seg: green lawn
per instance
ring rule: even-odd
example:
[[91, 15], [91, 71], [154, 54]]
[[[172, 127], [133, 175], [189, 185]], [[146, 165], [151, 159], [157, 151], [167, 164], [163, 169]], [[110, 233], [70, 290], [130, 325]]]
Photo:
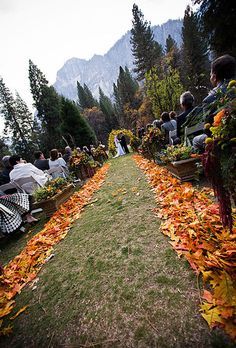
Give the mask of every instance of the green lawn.
[[14, 313], [23, 306], [29, 305], [28, 309], [13, 321], [14, 331], [10, 337], [1, 340], [2, 347], [162, 347], [198, 347], [232, 347], [219, 331], [211, 332], [199, 313], [199, 293], [196, 277], [185, 260], [179, 259], [168, 243], [168, 239], [159, 232], [159, 222], [152, 210], [155, 206], [154, 196], [143, 175], [129, 155], [109, 161], [111, 165], [105, 183], [92, 199], [94, 203], [88, 205], [65, 239], [55, 247], [54, 256], [43, 268], [39, 275], [39, 280], [33, 287], [27, 286], [16, 299], [17, 304]]

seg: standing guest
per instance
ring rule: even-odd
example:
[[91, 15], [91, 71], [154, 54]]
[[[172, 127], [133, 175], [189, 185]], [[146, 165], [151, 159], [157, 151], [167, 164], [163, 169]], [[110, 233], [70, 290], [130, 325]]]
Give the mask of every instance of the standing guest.
[[9, 158], [9, 162], [10, 164], [13, 168], [10, 173], [10, 179], [12, 180], [16, 180], [21, 178], [24, 177], [32, 176], [39, 184], [39, 185], [44, 186], [48, 179], [47, 175], [41, 170], [34, 166], [33, 164], [29, 163], [25, 163], [25, 161], [18, 155], [14, 155]]
[[177, 115], [177, 137], [179, 137], [180, 139], [181, 133], [181, 128], [184, 123], [185, 123], [187, 116], [193, 109], [194, 102], [194, 98], [190, 91], [187, 91], [180, 95], [180, 104], [183, 111], [178, 117]]
[[35, 151], [34, 154], [35, 159], [34, 163], [33, 163], [36, 168], [37, 166], [37, 168], [42, 170], [42, 171], [50, 169], [49, 168], [49, 163], [48, 159], [45, 159], [44, 154], [40, 151]]
[[72, 150], [70, 146], [66, 146], [65, 149], [65, 153], [62, 158], [63, 158], [66, 163], [66, 164], [70, 163], [70, 160], [72, 156]]
[[226, 91], [228, 83], [230, 80], [235, 78], [236, 74], [236, 62], [235, 58], [227, 54], [222, 56], [221, 56], [212, 62], [211, 65], [210, 81], [212, 85], [214, 88], [210, 91], [208, 95], [203, 101], [204, 104], [208, 104], [211, 103], [216, 100], [217, 96], [217, 93], [220, 89], [224, 94]]
[[64, 170], [63, 171], [62, 173], [52, 173], [52, 177], [54, 178], [59, 177], [67, 178], [66, 177], [68, 173], [68, 169], [67, 165], [65, 161], [62, 157], [59, 157], [59, 154], [57, 149], [52, 149], [50, 152], [49, 166], [50, 170], [51, 168], [60, 167]]

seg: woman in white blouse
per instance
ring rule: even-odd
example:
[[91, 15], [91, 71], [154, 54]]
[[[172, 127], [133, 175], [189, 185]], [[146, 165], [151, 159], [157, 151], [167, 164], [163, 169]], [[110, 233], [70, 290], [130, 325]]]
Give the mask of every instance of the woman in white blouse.
[[50, 152], [49, 167], [50, 169], [53, 168], [61, 167], [64, 170], [60, 173], [61, 172], [55, 172], [51, 174], [53, 178], [60, 177], [66, 178], [68, 173], [68, 169], [67, 165], [65, 161], [62, 157], [59, 157], [58, 150], [56, 149], [52, 149]]

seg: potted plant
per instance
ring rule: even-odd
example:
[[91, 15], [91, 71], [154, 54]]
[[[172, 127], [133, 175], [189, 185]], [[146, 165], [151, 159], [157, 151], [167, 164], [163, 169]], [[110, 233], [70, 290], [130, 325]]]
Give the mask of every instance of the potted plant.
[[33, 196], [34, 200], [33, 209], [42, 208], [48, 218], [57, 210], [59, 206], [67, 200], [74, 191], [74, 185], [63, 178], [57, 178], [47, 182], [45, 186], [41, 187], [34, 191]]
[[232, 204], [236, 205], [236, 81], [233, 80], [229, 82], [226, 93], [221, 92], [215, 106], [216, 108], [213, 124], [209, 125], [212, 136], [205, 140], [206, 146], [206, 150], [203, 156], [203, 164], [205, 173], [207, 177], [211, 182], [216, 196], [219, 202], [220, 210], [220, 214], [223, 226], [229, 228], [232, 232], [233, 226]]
[[197, 177], [198, 169], [197, 165], [200, 161], [201, 156], [192, 153], [192, 148], [188, 146], [178, 145], [174, 146], [168, 146], [167, 149], [162, 151], [159, 156], [159, 160], [166, 165], [167, 169], [176, 177], [182, 181], [187, 181], [195, 179]]

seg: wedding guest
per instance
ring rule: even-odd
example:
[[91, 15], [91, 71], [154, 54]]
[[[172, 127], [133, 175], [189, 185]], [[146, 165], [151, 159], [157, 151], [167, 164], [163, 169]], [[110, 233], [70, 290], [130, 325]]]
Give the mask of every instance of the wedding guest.
[[10, 164], [13, 168], [10, 173], [10, 179], [12, 180], [16, 180], [22, 177], [26, 177], [31, 176], [43, 187], [48, 180], [48, 177], [44, 172], [33, 165], [33, 164], [29, 163], [25, 163], [25, 161], [18, 155], [14, 155], [9, 158], [9, 162]]
[[165, 141], [167, 145], [169, 142], [169, 132], [172, 131], [176, 130], [176, 121], [170, 119], [169, 113], [167, 112], [163, 112], [161, 115], [162, 122], [163, 122], [161, 126], [161, 130], [165, 133]]
[[162, 122], [164, 121], [160, 120], [157, 119], [153, 121], [153, 124], [154, 128], [157, 128], [161, 130], [161, 125], [164, 123]]
[[187, 91], [180, 95], [180, 104], [183, 111], [180, 115], [178, 115], [176, 120], [177, 122], [177, 137], [179, 137], [180, 139], [181, 133], [181, 128], [183, 124], [184, 124], [189, 113], [193, 110], [194, 106], [194, 98], [190, 91]]
[[49, 166], [50, 170], [51, 168], [60, 167], [63, 169], [63, 172], [59, 173], [59, 172], [52, 173], [52, 176], [53, 178], [60, 177], [66, 178], [68, 174], [68, 169], [67, 165], [65, 161], [62, 157], [59, 157], [59, 154], [57, 149], [52, 149], [50, 152]]
[[176, 122], [176, 119], [177, 115], [175, 111], [170, 111], [169, 114], [171, 120], [175, 120]]
[[8, 235], [16, 231], [22, 224], [24, 217], [28, 223], [38, 222], [38, 220], [32, 216], [31, 212], [31, 206], [30, 195], [23, 193], [16, 193], [7, 195], [0, 191], [0, 231], [4, 234]]
[[49, 163], [48, 159], [45, 159], [44, 154], [40, 151], [35, 151], [34, 154], [35, 159], [34, 163], [33, 163], [36, 168], [37, 166], [37, 168], [42, 170], [42, 171], [50, 169], [49, 168]]
[[208, 95], [203, 101], [203, 103], [208, 104], [213, 102], [217, 97], [217, 93], [220, 89], [224, 94], [226, 91], [228, 83], [230, 80], [235, 78], [236, 74], [236, 62], [235, 58], [227, 54], [222, 56], [221, 56], [214, 60], [211, 64], [211, 68], [210, 79], [211, 83], [214, 88], [210, 91]]
[[11, 169], [12, 171], [12, 166], [10, 165], [9, 160], [10, 156], [8, 155], [6, 156], [4, 156], [1, 161], [3, 166], [3, 169], [1, 173], [0, 174], [0, 185], [2, 185], [10, 182], [10, 176], [9, 176]]
[[62, 157], [66, 163], [66, 164], [70, 163], [70, 160], [72, 156], [72, 150], [70, 146], [66, 146], [65, 149], [65, 153]]

